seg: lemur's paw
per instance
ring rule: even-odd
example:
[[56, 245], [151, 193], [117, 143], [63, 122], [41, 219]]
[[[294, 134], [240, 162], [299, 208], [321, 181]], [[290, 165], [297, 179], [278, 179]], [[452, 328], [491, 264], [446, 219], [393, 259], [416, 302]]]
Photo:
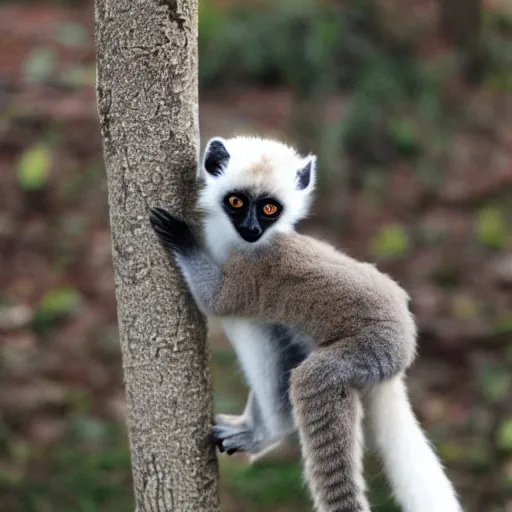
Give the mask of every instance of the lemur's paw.
[[212, 433], [214, 441], [221, 452], [225, 452], [229, 455], [238, 452], [244, 452], [253, 453], [258, 451], [257, 444], [254, 439], [254, 434], [251, 428], [245, 422], [243, 416], [218, 415], [216, 418], [216, 424], [212, 426]]
[[184, 221], [172, 215], [162, 208], [150, 208], [150, 222], [159, 239], [161, 244], [166, 248], [174, 252], [185, 254], [195, 249], [198, 245], [195, 237], [189, 225]]
[[245, 415], [218, 414], [215, 417], [216, 424], [228, 425], [235, 426], [241, 426], [247, 424], [247, 419]]

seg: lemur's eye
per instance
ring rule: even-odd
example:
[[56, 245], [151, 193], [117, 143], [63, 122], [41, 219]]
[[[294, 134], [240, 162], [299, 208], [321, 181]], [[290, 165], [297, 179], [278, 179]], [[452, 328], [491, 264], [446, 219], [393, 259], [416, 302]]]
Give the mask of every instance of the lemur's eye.
[[243, 200], [240, 198], [236, 196], [230, 196], [228, 200], [229, 203], [232, 207], [237, 209], [242, 207], [244, 204]]
[[276, 213], [278, 209], [276, 205], [268, 203], [264, 205], [263, 210], [265, 214], [270, 216], [275, 214]]

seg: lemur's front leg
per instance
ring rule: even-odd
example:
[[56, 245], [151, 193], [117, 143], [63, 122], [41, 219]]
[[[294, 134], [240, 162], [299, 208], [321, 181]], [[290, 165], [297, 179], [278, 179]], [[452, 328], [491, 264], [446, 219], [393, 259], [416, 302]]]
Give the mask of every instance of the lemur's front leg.
[[150, 218], [151, 224], [164, 248], [173, 255], [185, 279], [199, 309], [206, 315], [216, 315], [216, 298], [221, 285], [222, 275], [222, 269], [210, 259], [200, 246], [195, 235], [188, 223], [172, 215], [162, 208], [152, 208]]

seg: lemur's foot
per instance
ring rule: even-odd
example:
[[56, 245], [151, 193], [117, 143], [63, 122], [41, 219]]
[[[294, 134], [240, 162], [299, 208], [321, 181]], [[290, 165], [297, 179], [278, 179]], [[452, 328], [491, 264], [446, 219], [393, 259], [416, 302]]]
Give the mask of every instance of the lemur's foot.
[[229, 455], [239, 452], [254, 453], [258, 452], [260, 443], [255, 439], [254, 432], [248, 424], [244, 416], [226, 415], [217, 415], [215, 419], [216, 423], [212, 428], [213, 439], [221, 452], [225, 452]]

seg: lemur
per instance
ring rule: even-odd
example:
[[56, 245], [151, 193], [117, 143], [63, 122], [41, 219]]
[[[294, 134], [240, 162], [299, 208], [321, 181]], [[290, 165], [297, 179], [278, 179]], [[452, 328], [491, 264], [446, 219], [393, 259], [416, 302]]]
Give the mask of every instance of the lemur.
[[364, 403], [373, 440], [377, 445], [396, 499], [405, 512], [458, 512], [462, 510], [452, 485], [418, 423], [409, 403], [404, 375], [416, 356], [416, 327], [408, 306], [409, 295], [394, 281], [371, 264], [360, 262], [316, 239], [296, 233], [293, 226], [307, 214], [315, 181], [316, 156], [301, 157], [292, 147], [270, 140], [240, 137], [229, 139], [213, 138], [207, 145], [200, 172], [204, 181], [197, 207], [204, 213], [199, 234], [188, 223], [159, 208], [151, 209], [151, 223], [162, 244], [174, 257], [200, 310], [207, 315], [219, 317], [236, 351], [251, 388], [245, 410], [241, 416], [218, 415], [212, 433], [221, 451], [231, 453], [242, 451], [257, 455], [273, 446], [298, 427], [306, 474], [316, 509], [321, 512], [369, 512], [362, 467], [362, 420]]

